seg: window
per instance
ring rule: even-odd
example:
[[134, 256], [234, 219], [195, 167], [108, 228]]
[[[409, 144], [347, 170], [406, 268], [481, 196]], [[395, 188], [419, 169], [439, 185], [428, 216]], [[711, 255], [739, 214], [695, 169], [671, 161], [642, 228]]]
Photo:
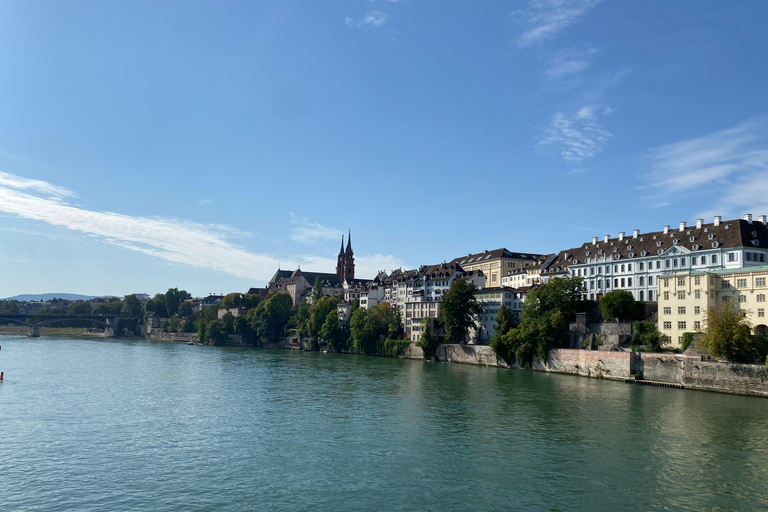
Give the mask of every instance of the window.
[[696, 256], [692, 256], [691, 261], [691, 265], [693, 266], [697, 264], [697, 258]]
[[683, 277], [679, 277], [678, 280], [678, 286], [685, 286], [685, 278]]
[[661, 262], [657, 260], [656, 263], [656, 268], [659, 269], [661, 268]]
[[653, 301], [653, 292], [654, 291], [650, 290], [648, 292], [648, 299], [649, 301]]
[[721, 287], [724, 289], [729, 289], [731, 286], [729, 281], [723, 279]]
[[619, 285], [619, 279], [614, 279], [614, 288], [617, 288]]
[[694, 314], [700, 314], [700, 308], [701, 310], [700, 306], [695, 306], [694, 309]]
[[680, 307], [678, 307], [678, 314], [684, 315], [685, 313], [686, 315], [686, 307], [684, 306]]
[[625, 278], [621, 278], [621, 287], [625, 287]]
[[595, 287], [595, 283], [594, 281], [590, 281], [590, 289], [594, 289]]
[[602, 274], [602, 267], [598, 267], [598, 274]]
[[737, 287], [740, 288], [746, 288], [747, 286], [747, 279], [738, 279], [737, 282]]
[[669, 279], [664, 279], [663, 281], [664, 287], [669, 287]]
[[733, 252], [729, 252], [731, 253], [728, 253], [728, 261], [731, 262], [735, 261], [737, 260], [736, 255], [737, 254]]
[[602, 289], [602, 280], [599, 279], [597, 282], [597, 288], [598, 290]]
[[701, 329], [701, 322], [699, 321], [694, 321], [694, 328], [696, 331], [700, 331]]
[[701, 297], [701, 290], [698, 290], [698, 289], [694, 291], [694, 294], [696, 299], [700, 299]]
[[649, 276], [648, 279], [648, 285], [651, 286], [653, 285], [653, 276]]
[[639, 277], [639, 285], [642, 286], [644, 285], [644, 277]]
[[644, 300], [644, 292], [645, 291], [641, 290], [639, 292], [639, 300], [642, 301]]
[[664, 314], [667, 315], [671, 315], [671, 307], [664, 307], [663, 310]]
[[673, 261], [673, 265], [676, 269], [678, 266], [679, 261], [676, 257]]
[[644, 264], [645, 263], [641, 262], [639, 264], [639, 270], [644, 270]]
[[621, 272], [625, 272], [625, 266], [623, 263], [621, 266]]
[[669, 260], [665, 260], [665, 268], [670, 268], [671, 266], [671, 261]]
[[678, 291], [677, 294], [677, 298], [682, 300], [685, 299], [686, 293], [685, 291]]
[[627, 278], [627, 282], [630, 287], [632, 286], [632, 278], [630, 277], [631, 278]]
[[712, 264], [716, 264], [717, 262], [717, 255], [712, 255], [711, 258], [711, 262]]
[[665, 321], [667, 322], [663, 322], [663, 328], [666, 330], [671, 330], [672, 328], [672, 322], [670, 321]]
[[755, 286], [760, 287], [765, 287], [766, 285], [766, 278], [756, 278], [755, 282]]
[[614, 265], [614, 272], [618, 272], [618, 267], [619, 269], [618, 265]]
[[740, 294], [739, 297], [739, 302], [742, 303], [746, 302], [747, 298], [746, 295], [742, 294]]
[[701, 277], [702, 276], [695, 276], [694, 279], [694, 284], [696, 285], [700, 285]]
[[590, 275], [595, 275], [595, 271], [594, 267], [591, 267], [590, 270]]
[[664, 300], [669, 300], [670, 293], [667, 291], [665, 291], [664, 294]]
[[686, 259], [685, 258], [681, 258], [681, 267], [685, 267], [686, 263]]
[[686, 328], [686, 322], [684, 321], [678, 321], [677, 326], [678, 330], [685, 330]]
[[758, 311], [758, 317], [764, 317], [765, 315], [765, 310], [763, 308], [759, 308]]
[[758, 294], [756, 297], [756, 301], [759, 302], [765, 302], [765, 294]]

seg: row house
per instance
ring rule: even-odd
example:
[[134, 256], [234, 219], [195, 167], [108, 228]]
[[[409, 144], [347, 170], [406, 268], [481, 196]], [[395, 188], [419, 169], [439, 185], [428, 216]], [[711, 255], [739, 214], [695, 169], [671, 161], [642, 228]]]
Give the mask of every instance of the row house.
[[508, 271], [506, 275], [502, 277], [501, 286], [515, 288], [525, 288], [541, 284], [542, 269], [546, 269], [549, 264], [555, 260], [556, 254], [542, 255], [532, 265], [514, 270]]
[[440, 313], [440, 301], [455, 280], [459, 278], [465, 278], [478, 289], [484, 288], [486, 279], [484, 273], [478, 270], [468, 271], [454, 263], [444, 263], [436, 265], [421, 266], [418, 270], [413, 270], [401, 272], [392, 281], [390, 287], [390, 296], [394, 299], [393, 307], [398, 307], [403, 320], [406, 336], [412, 341], [418, 341], [421, 336], [421, 323], [423, 318], [428, 318], [434, 324]]
[[682, 270], [698, 271], [702, 272], [758, 266], [765, 263], [768, 256], [768, 219], [763, 215], [755, 222], [750, 213], [743, 218], [724, 222], [720, 216], [714, 217], [714, 222], [706, 224], [699, 218], [694, 225], [688, 226], [682, 221], [676, 230], [667, 225], [660, 231], [641, 234], [637, 229], [630, 237], [621, 232], [615, 239], [606, 234], [601, 242], [597, 237], [579, 247], [561, 251], [541, 272], [542, 282], [557, 276], [581, 276], [584, 280], [587, 300], [596, 300], [606, 292], [616, 289], [628, 290], [638, 301], [656, 301], [659, 276]]
[[711, 271], [681, 270], [660, 276], [658, 284], [658, 330], [669, 337], [673, 347], [681, 347], [683, 333], [688, 332], [701, 332], [706, 326], [706, 318], [709, 310], [729, 301], [739, 306], [747, 315], [747, 319], [753, 327], [753, 334], [768, 335], [768, 321], [766, 316], [768, 288], [768, 265], [735, 269], [724, 269]]
[[491, 287], [498, 287], [502, 285], [502, 279], [510, 272], [514, 271], [535, 265], [538, 261], [541, 255], [528, 253], [521, 253], [510, 251], [504, 248], [493, 250], [486, 250], [481, 253], [473, 254], [468, 254], [467, 256], [456, 258], [449, 263], [459, 265], [466, 271], [482, 271], [486, 278], [486, 286]]
[[487, 344], [492, 336], [495, 334], [495, 320], [500, 308], [504, 305], [515, 316], [519, 319], [525, 294], [523, 291], [508, 287], [487, 287], [477, 291], [476, 298], [483, 309], [482, 313], [477, 317], [475, 327], [470, 332], [470, 337], [474, 343], [481, 344]]

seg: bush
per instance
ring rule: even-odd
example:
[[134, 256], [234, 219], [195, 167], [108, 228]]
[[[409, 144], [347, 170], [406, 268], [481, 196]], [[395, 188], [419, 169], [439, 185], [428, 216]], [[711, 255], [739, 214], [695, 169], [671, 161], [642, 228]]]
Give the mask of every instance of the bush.
[[647, 347], [649, 351], [658, 352], [664, 347], [669, 344], [670, 340], [668, 336], [659, 333], [656, 324], [649, 322], [633, 322], [633, 328], [632, 341], [633, 345], [642, 345]]
[[688, 332], [684, 332], [682, 336], [682, 351], [684, 352], [690, 345], [693, 340], [693, 333]]
[[382, 342], [379, 351], [379, 355], [389, 357], [396, 358], [400, 357], [404, 354], [405, 350], [409, 345], [410, 341], [408, 340], [402, 340], [390, 339], [388, 338]]
[[425, 359], [431, 360], [435, 358], [437, 348], [442, 342], [440, 337], [433, 335], [429, 326], [428, 320], [426, 317], [422, 319], [422, 331], [423, 333], [420, 340], [415, 344], [422, 349]]

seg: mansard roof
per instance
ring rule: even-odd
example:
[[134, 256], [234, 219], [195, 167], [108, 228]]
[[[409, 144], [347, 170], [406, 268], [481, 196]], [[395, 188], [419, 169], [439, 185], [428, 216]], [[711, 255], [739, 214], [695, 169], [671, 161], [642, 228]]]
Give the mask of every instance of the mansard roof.
[[281, 280], [282, 279], [290, 277], [293, 273], [293, 271], [287, 270], [282, 270], [278, 269], [271, 279], [269, 281], [269, 285], [274, 284]]
[[616, 262], [624, 262], [639, 258], [655, 257], [677, 253], [690, 253], [694, 256], [699, 252], [716, 249], [724, 249], [742, 247], [768, 249], [768, 227], [759, 221], [750, 222], [743, 219], [721, 221], [716, 227], [714, 223], [688, 226], [683, 229], [669, 229], [667, 233], [661, 231], [625, 236], [621, 240], [617, 237], [584, 243], [582, 246], [561, 251], [542, 273], [552, 274], [566, 272], [569, 266], [583, 264], [589, 259], [608, 258]]
[[541, 256], [540, 254], [524, 253], [510, 251], [504, 247], [489, 251], [484, 251], [480, 253], [472, 254], [454, 259], [450, 262], [462, 265], [466, 265], [479, 263], [485, 260], [504, 258], [521, 259], [535, 261]]

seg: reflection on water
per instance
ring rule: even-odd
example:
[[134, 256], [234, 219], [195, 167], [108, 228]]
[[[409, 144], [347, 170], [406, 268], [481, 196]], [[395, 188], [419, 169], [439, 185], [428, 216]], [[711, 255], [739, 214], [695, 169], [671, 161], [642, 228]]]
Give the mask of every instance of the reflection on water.
[[768, 479], [768, 399], [638, 386], [566, 376], [380, 358], [147, 343], [142, 341], [4, 337], [0, 365], [8, 381], [0, 387], [1, 442], [0, 447], [0, 492], [5, 510], [246, 510], [359, 510], [363, 509], [422, 510], [760, 510], [768, 508], [763, 486]]

